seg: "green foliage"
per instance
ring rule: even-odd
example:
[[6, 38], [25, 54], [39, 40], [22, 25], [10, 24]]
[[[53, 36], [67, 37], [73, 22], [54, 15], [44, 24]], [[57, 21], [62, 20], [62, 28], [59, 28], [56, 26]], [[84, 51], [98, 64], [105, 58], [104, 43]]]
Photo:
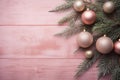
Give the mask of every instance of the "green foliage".
[[65, 0], [67, 3], [75, 1], [76, 0]]
[[112, 80], [120, 80], [120, 66], [116, 66], [112, 73]]
[[67, 28], [62, 32], [55, 35], [55, 36], [59, 36], [67, 38], [71, 37], [71, 36], [76, 34], [82, 31], [83, 29], [84, 28], [80, 25], [81, 26], [76, 26]]
[[72, 19], [77, 17], [79, 15], [74, 11], [73, 11], [69, 14], [68, 14], [64, 17], [57, 23], [62, 24], [63, 24], [70, 21]]
[[77, 74], [76, 72], [75, 78], [78, 78], [80, 76], [90, 68], [98, 59], [101, 55], [102, 54], [99, 54], [95, 49], [94, 51], [93, 54], [94, 52], [94, 57], [91, 59], [86, 59], [82, 62], [84, 63], [81, 63], [78, 67]]
[[74, 18], [70, 20], [69, 25], [70, 27], [74, 27], [76, 20], [75, 18]]
[[98, 76], [98, 80], [100, 80], [100, 78], [105, 76], [111, 74], [116, 67], [117, 65], [118, 67], [119, 61], [119, 56], [117, 55], [113, 52], [110, 53], [112, 54], [102, 55], [102, 56], [99, 61], [98, 64], [99, 73]]
[[114, 41], [114, 42], [120, 38], [120, 26], [118, 29], [116, 26], [116, 29], [106, 34]]
[[112, 22], [107, 22], [109, 23], [105, 22], [107, 23], [96, 23], [93, 28], [92, 30], [93, 32], [97, 32], [99, 35], [103, 35], [111, 31], [112, 29], [111, 25], [115, 24]]
[[68, 2], [70, 3], [65, 3], [61, 5], [56, 7], [56, 8], [48, 12], [53, 12], [64, 11], [71, 8], [73, 3], [74, 2]]

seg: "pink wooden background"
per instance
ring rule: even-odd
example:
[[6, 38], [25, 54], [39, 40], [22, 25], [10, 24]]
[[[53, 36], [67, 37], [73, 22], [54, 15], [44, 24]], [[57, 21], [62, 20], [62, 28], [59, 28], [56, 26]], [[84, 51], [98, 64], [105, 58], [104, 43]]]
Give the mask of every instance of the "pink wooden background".
[[[66, 14], [52, 13], [47, 12], [52, 9], [59, 4], [63, 3], [63, 0], [0, 0], [0, 80], [74, 80], [73, 76], [74, 76], [76, 70], [78, 65], [82, 62], [84, 58], [84, 54], [81, 54], [84, 52], [80, 52], [82, 53], [78, 55], [73, 54], [73, 53], [77, 47], [76, 43], [75, 36], [67, 40], [60, 38], [54, 37], [53, 35], [63, 30], [63, 29], [68, 26], [59, 26], [57, 25], [57, 21]], [[81, 77], [80, 76], [80, 80], [97, 80], [97, 71], [96, 66], [95, 64], [92, 68]]]

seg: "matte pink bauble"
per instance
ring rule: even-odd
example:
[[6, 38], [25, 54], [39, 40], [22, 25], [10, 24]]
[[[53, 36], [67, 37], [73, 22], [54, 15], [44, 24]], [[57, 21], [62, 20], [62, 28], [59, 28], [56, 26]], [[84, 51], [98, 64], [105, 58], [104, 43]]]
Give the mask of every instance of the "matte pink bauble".
[[93, 24], [96, 20], [96, 13], [94, 11], [90, 10], [87, 10], [83, 12], [81, 16], [81, 19], [84, 24], [89, 25]]
[[80, 33], [77, 38], [78, 45], [83, 48], [86, 48], [90, 46], [93, 42], [93, 36], [88, 32], [84, 31]]
[[116, 42], [114, 46], [115, 50], [116, 53], [119, 54], [120, 54], [120, 40]]
[[111, 52], [113, 48], [113, 41], [108, 37], [104, 36], [104, 37], [99, 38], [96, 43], [96, 48], [99, 52], [103, 54], [107, 54]]
[[111, 13], [115, 10], [115, 6], [114, 2], [110, 1], [108, 1], [104, 3], [103, 8], [104, 12], [107, 13]]
[[75, 10], [76, 11], [80, 12], [84, 10], [85, 8], [85, 2], [84, 4], [83, 0], [76, 0], [73, 5], [73, 7]]

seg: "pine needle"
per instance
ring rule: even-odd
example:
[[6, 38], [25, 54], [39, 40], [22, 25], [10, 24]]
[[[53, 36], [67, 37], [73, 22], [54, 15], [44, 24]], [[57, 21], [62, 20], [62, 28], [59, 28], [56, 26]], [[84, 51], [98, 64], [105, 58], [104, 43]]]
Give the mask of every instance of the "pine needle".
[[119, 23], [111, 21], [106, 21], [106, 23], [99, 23], [99, 22], [95, 24], [92, 30], [93, 32], [97, 32], [99, 35], [103, 35], [113, 31], [113, 27], [117, 25]]
[[116, 66], [112, 73], [112, 80], [120, 80], [120, 66]]
[[[120, 38], [120, 28], [115, 27], [117, 28], [114, 30], [114, 29], [110, 32], [107, 34], [113, 41], [115, 41]], [[119, 27], [120, 27], [120, 26], [119, 25]]]
[[110, 75], [115, 68], [119, 63], [118, 60], [119, 60], [119, 56], [117, 55], [113, 52], [113, 53], [106, 55], [102, 55], [101, 59], [99, 60], [98, 67], [99, 72], [98, 76], [98, 80], [99, 80], [103, 77], [107, 75]]
[[68, 2], [70, 3], [65, 3], [61, 5], [56, 7], [56, 8], [48, 12], [53, 12], [64, 11], [71, 8], [73, 3], [74, 2]]
[[70, 38], [71, 36], [76, 34], [80, 32], [85, 28], [81, 26], [74, 26], [76, 27], [71, 27], [67, 28], [62, 32], [55, 35], [55, 36], [59, 36], [67, 38]]
[[65, 0], [67, 3], [76, 1], [74, 0]]
[[66, 16], [59, 20], [59, 22], [58, 22], [60, 25], [65, 23], [69, 21], [77, 16], [78, 16], [77, 12], [73, 11], [72, 12], [66, 15]]
[[73, 20], [72, 18], [69, 22], [69, 27], [74, 27], [76, 21], [74, 17]]
[[82, 25], [83, 26], [84, 25], [80, 18], [81, 16], [80, 12], [79, 14], [74, 17], [74, 18], [69, 21], [69, 25], [70, 27], [81, 26]]
[[76, 79], [79, 77], [89, 69], [97, 60], [101, 55], [102, 54], [100, 54], [96, 51], [94, 51], [94, 57], [91, 59], [86, 59], [82, 62], [84, 63], [82, 63], [78, 66], [78, 70], [75, 76]]
[[113, 0], [115, 4], [115, 8], [118, 9], [119, 9], [120, 5], [120, 0]]

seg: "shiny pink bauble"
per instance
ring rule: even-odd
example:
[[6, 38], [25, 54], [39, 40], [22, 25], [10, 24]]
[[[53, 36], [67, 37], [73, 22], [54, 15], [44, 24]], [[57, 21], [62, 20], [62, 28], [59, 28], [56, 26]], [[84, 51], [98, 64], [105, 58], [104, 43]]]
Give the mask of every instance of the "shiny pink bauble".
[[108, 37], [104, 37], [106, 36], [99, 38], [96, 43], [96, 48], [99, 52], [103, 54], [107, 54], [111, 52], [113, 48], [113, 41]]
[[120, 41], [117, 41], [114, 46], [115, 50], [116, 53], [119, 54], [120, 54]]
[[88, 32], [84, 31], [80, 33], [77, 38], [78, 45], [83, 48], [85, 48], [90, 47], [90, 46], [93, 42], [93, 36]]
[[90, 10], [87, 10], [83, 12], [81, 16], [81, 19], [84, 24], [89, 25], [93, 24], [96, 20], [96, 13], [94, 11]]

